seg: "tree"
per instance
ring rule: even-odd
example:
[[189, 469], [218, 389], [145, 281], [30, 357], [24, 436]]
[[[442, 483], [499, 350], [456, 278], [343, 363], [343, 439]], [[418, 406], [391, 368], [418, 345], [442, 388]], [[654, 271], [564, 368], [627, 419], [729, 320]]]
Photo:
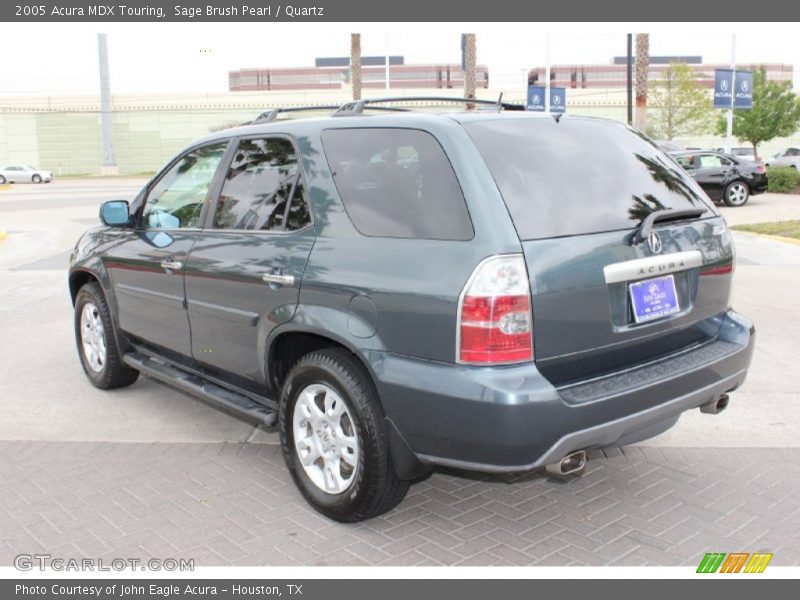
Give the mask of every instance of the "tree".
[[699, 84], [697, 74], [691, 67], [682, 63], [672, 63], [663, 74], [663, 78], [653, 84], [650, 96], [651, 119], [649, 131], [654, 138], [671, 140], [679, 136], [690, 134], [700, 135], [707, 132], [713, 124], [713, 104], [709, 93]]
[[648, 83], [649, 61], [649, 34], [636, 34], [635, 82], [636, 105], [635, 120], [635, 125], [640, 131], [645, 131], [647, 127], [647, 103]]
[[[733, 134], [741, 142], [750, 142], [757, 157], [757, 147], [759, 143], [779, 137], [787, 137], [793, 135], [800, 127], [800, 101], [792, 91], [791, 81], [778, 82], [767, 80], [764, 68], [753, 73], [753, 108], [748, 110], [742, 109], [734, 110]], [[717, 125], [717, 132], [722, 135], [726, 134], [726, 117], [723, 112], [719, 117]]]
[[361, 60], [361, 34], [354, 32], [351, 36], [351, 76], [353, 100], [361, 100], [362, 83]]

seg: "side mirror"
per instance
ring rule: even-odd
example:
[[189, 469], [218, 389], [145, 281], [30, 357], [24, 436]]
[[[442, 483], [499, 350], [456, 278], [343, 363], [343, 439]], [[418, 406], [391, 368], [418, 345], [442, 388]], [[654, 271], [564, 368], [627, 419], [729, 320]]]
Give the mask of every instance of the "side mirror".
[[122, 227], [127, 226], [130, 218], [128, 202], [123, 200], [112, 200], [104, 202], [101, 206], [99, 215], [101, 222], [105, 225], [111, 227]]

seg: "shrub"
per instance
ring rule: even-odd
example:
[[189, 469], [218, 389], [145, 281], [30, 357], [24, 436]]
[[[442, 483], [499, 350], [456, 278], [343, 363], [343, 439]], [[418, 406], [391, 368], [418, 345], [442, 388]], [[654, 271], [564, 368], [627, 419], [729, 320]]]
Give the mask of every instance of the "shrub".
[[789, 167], [770, 167], [768, 170], [768, 189], [770, 192], [785, 193], [791, 193], [800, 183], [800, 172], [796, 169]]

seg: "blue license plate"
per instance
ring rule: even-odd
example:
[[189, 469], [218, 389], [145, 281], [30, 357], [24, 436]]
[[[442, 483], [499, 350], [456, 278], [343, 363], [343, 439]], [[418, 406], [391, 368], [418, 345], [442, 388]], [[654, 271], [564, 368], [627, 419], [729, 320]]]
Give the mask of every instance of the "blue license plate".
[[674, 314], [680, 311], [676, 290], [674, 276], [668, 275], [630, 284], [629, 288], [635, 321], [641, 323], [652, 321]]

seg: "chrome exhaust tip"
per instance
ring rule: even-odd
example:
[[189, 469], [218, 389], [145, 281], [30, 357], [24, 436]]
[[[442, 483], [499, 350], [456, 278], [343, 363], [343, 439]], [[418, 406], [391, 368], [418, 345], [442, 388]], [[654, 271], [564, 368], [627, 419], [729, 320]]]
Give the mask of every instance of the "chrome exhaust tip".
[[729, 400], [729, 394], [723, 394], [715, 400], [709, 403], [700, 406], [700, 411], [707, 414], [718, 414], [724, 410], [728, 406]]
[[546, 465], [545, 469], [548, 475], [556, 479], [563, 480], [579, 476], [584, 472], [587, 460], [587, 454], [585, 450], [580, 450], [567, 455], [559, 461]]

